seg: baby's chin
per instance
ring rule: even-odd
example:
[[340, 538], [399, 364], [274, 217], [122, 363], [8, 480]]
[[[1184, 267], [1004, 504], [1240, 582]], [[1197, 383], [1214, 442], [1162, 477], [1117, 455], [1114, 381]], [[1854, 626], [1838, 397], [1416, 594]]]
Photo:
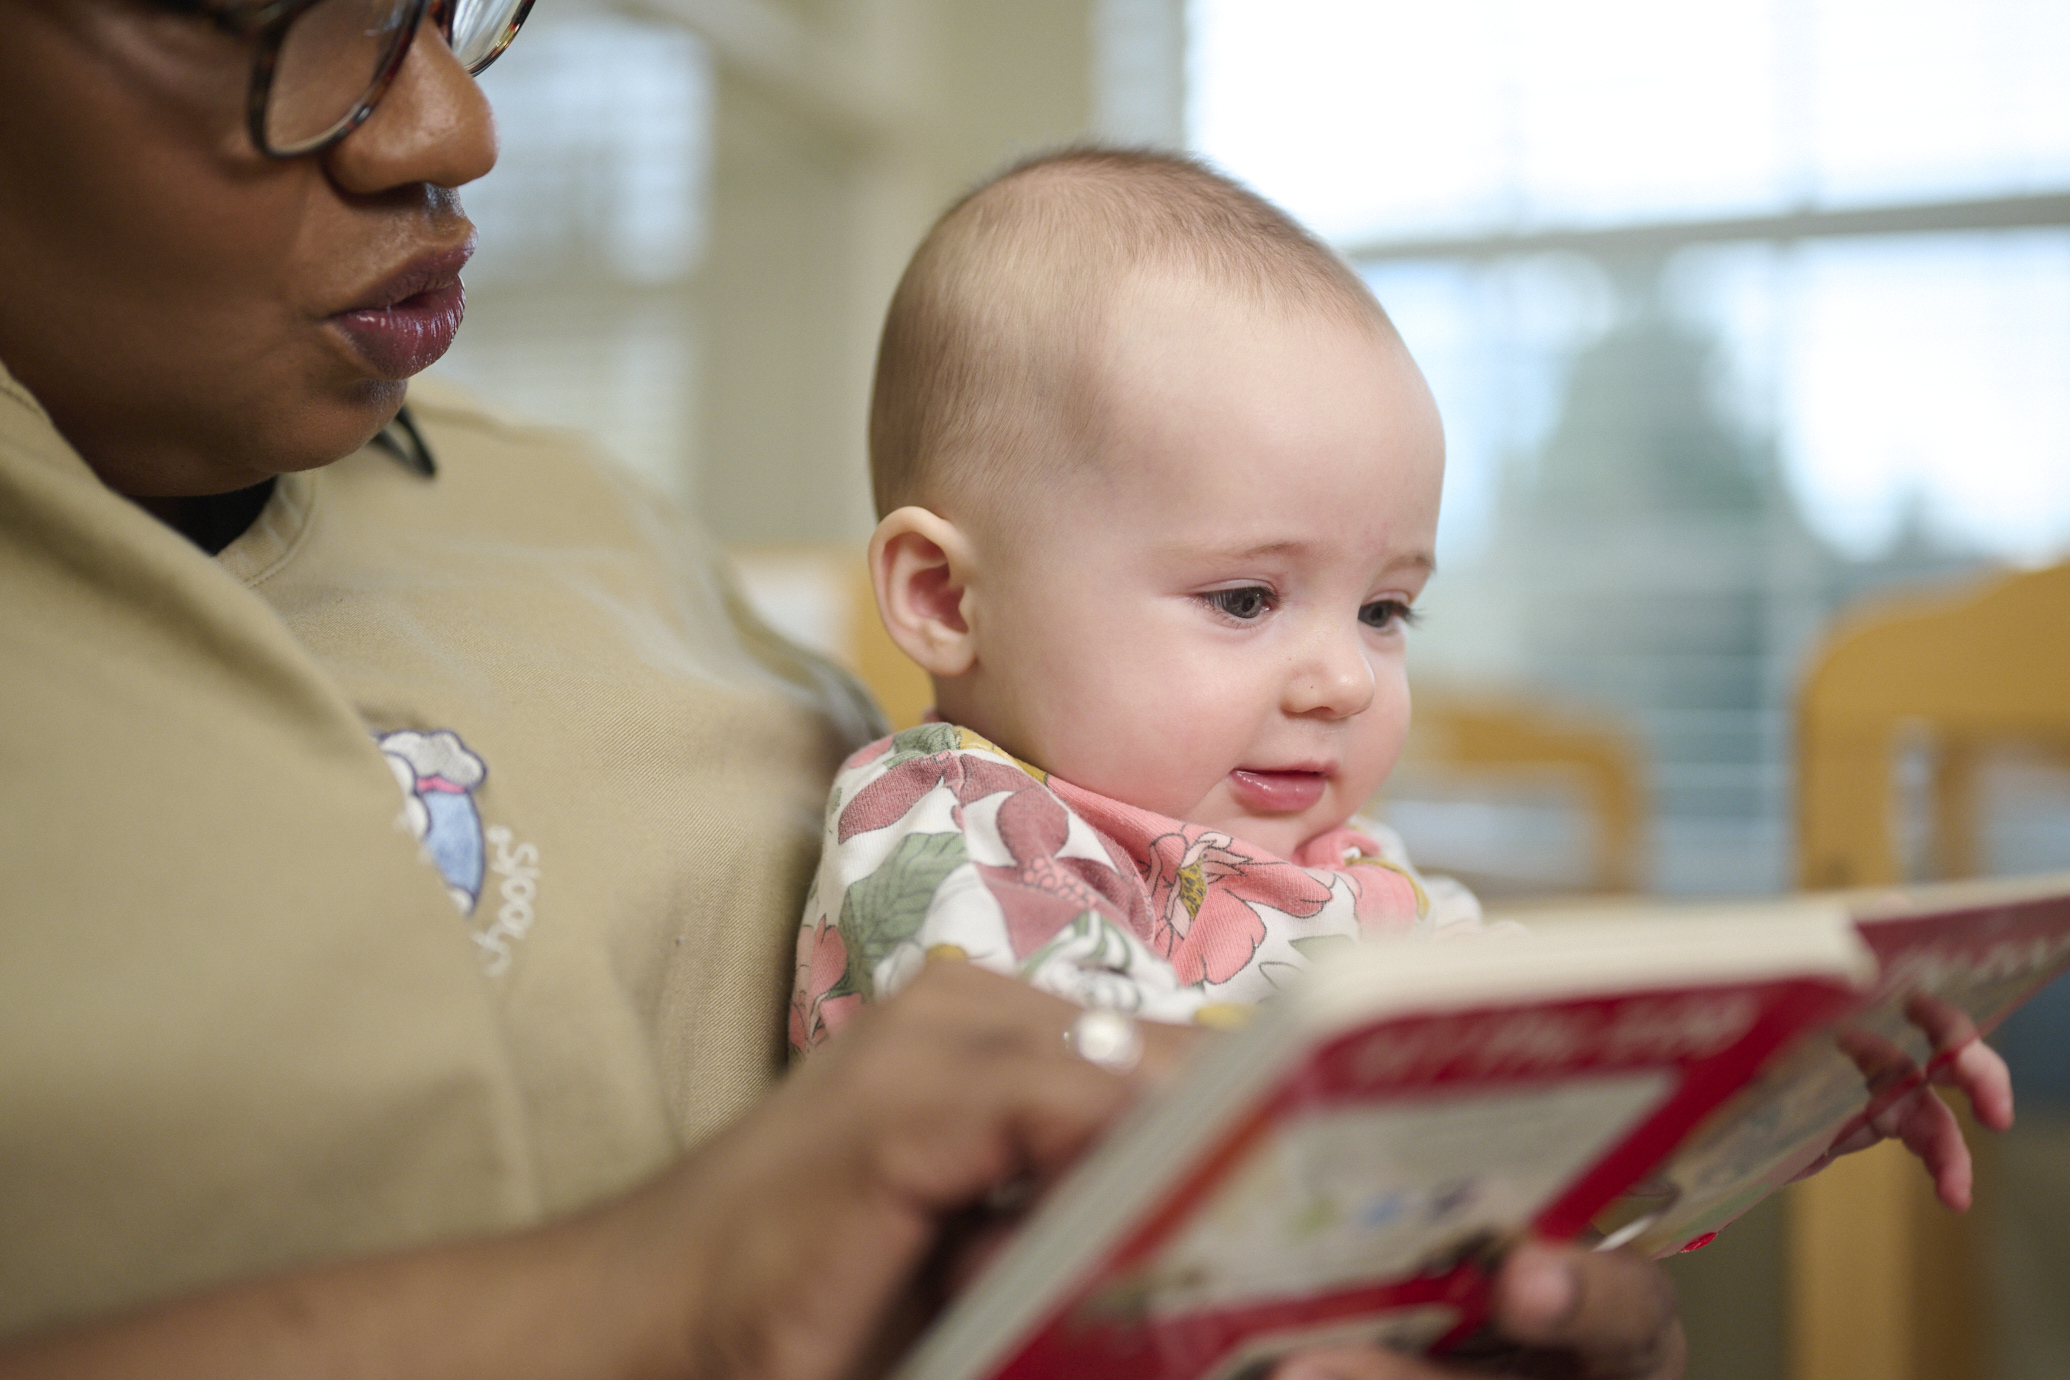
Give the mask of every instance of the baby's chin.
[[[1233, 772], [1218, 783], [1196, 807], [1182, 816], [1186, 821], [1218, 830], [1249, 846], [1283, 859], [1291, 859], [1303, 843], [1344, 825], [1355, 812], [1355, 804], [1347, 804], [1342, 781], [1334, 777], [1324, 779], [1319, 798], [1310, 791], [1297, 791], [1289, 801], [1269, 783], [1248, 779], [1249, 773]], [[1280, 803], [1290, 808], [1271, 808]]]

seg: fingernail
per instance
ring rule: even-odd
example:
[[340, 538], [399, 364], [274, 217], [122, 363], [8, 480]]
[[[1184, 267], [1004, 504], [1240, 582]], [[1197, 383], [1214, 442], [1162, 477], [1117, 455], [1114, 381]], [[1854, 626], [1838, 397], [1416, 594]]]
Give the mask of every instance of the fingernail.
[[1555, 1328], [1572, 1317], [1579, 1304], [1579, 1281], [1574, 1265], [1534, 1246], [1525, 1244], [1514, 1251], [1506, 1270], [1505, 1290], [1512, 1322], [1535, 1330]]

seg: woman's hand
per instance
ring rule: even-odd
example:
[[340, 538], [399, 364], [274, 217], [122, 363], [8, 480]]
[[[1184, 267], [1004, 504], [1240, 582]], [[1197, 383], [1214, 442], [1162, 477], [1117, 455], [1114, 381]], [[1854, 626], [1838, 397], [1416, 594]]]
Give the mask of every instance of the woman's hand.
[[1080, 1009], [968, 964], [937, 962], [890, 1002], [868, 1008], [797, 1071], [750, 1117], [696, 1155], [648, 1195], [680, 1221], [673, 1238], [687, 1248], [698, 1304], [681, 1337], [681, 1374], [747, 1374], [805, 1380], [851, 1374], [864, 1353], [890, 1361], [916, 1333], [948, 1273], [966, 1274], [949, 1254], [997, 1244], [987, 1232], [942, 1234], [961, 1217], [969, 1221], [992, 1188], [1019, 1180], [1044, 1185], [1066, 1168], [1133, 1097], [1178, 1059], [1194, 1032], [1145, 1025], [1146, 1057], [1124, 1078], [1074, 1056], [1063, 1039]]
[[1473, 1361], [1412, 1358], [1372, 1348], [1340, 1348], [1304, 1353], [1280, 1365], [1273, 1380], [1444, 1380], [1448, 1377], [1561, 1377], [1565, 1380], [1677, 1380], [1685, 1365], [1684, 1337], [1666, 1275], [1658, 1265], [1630, 1251], [1599, 1253], [1576, 1247], [1528, 1243], [1512, 1252], [1497, 1275], [1492, 1323], [1497, 1334], [1512, 1345], [1501, 1350], [1477, 1349]]
[[[724, 1276], [703, 1291], [702, 1321], [676, 1374], [760, 1374], [803, 1380], [886, 1367], [912, 1342], [941, 1294], [928, 1287], [966, 1276], [969, 1258], [1002, 1243], [994, 1222], [959, 1232], [952, 1222], [997, 1185], [1027, 1177], [1040, 1187], [1066, 1168], [1140, 1088], [1169, 1072], [1201, 1037], [1199, 1032], [1144, 1023], [1145, 1059], [1126, 1080], [1072, 1056], [1062, 1038], [1079, 1009], [965, 964], [934, 964], [893, 1002], [872, 1008], [817, 1054], [748, 1122], [685, 1166], [683, 1174], [706, 1190], [699, 1201], [720, 1211], [692, 1234], [724, 1249]], [[1282, 1366], [1279, 1380], [1427, 1380], [1456, 1375], [1563, 1376], [1578, 1380], [1674, 1380], [1684, 1365], [1683, 1335], [1664, 1271], [1633, 1252], [1602, 1253], [1533, 1243], [1513, 1251], [1496, 1280], [1493, 1326], [1513, 1346], [1479, 1354], [1470, 1366], [1361, 1349], [1308, 1352]]]

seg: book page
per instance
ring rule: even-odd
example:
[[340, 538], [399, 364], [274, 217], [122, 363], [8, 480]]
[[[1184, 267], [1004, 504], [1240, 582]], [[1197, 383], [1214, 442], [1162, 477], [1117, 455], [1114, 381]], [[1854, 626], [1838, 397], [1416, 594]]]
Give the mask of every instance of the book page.
[[1291, 1118], [1264, 1138], [1173, 1241], [1114, 1287], [1151, 1318], [1320, 1294], [1338, 1286], [1443, 1271], [1474, 1249], [1516, 1229], [1664, 1097], [1675, 1080], [1658, 1069], [1451, 1095], [1437, 1092], [1386, 1103], [1324, 1105]]

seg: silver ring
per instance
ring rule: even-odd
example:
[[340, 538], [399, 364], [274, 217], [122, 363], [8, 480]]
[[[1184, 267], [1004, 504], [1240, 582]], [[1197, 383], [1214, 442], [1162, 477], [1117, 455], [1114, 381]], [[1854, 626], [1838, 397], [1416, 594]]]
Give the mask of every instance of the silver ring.
[[1084, 1011], [1063, 1035], [1067, 1048], [1090, 1063], [1117, 1075], [1126, 1075], [1136, 1068], [1143, 1052], [1144, 1043], [1136, 1022], [1132, 1017], [1117, 1011], [1095, 1009]]

